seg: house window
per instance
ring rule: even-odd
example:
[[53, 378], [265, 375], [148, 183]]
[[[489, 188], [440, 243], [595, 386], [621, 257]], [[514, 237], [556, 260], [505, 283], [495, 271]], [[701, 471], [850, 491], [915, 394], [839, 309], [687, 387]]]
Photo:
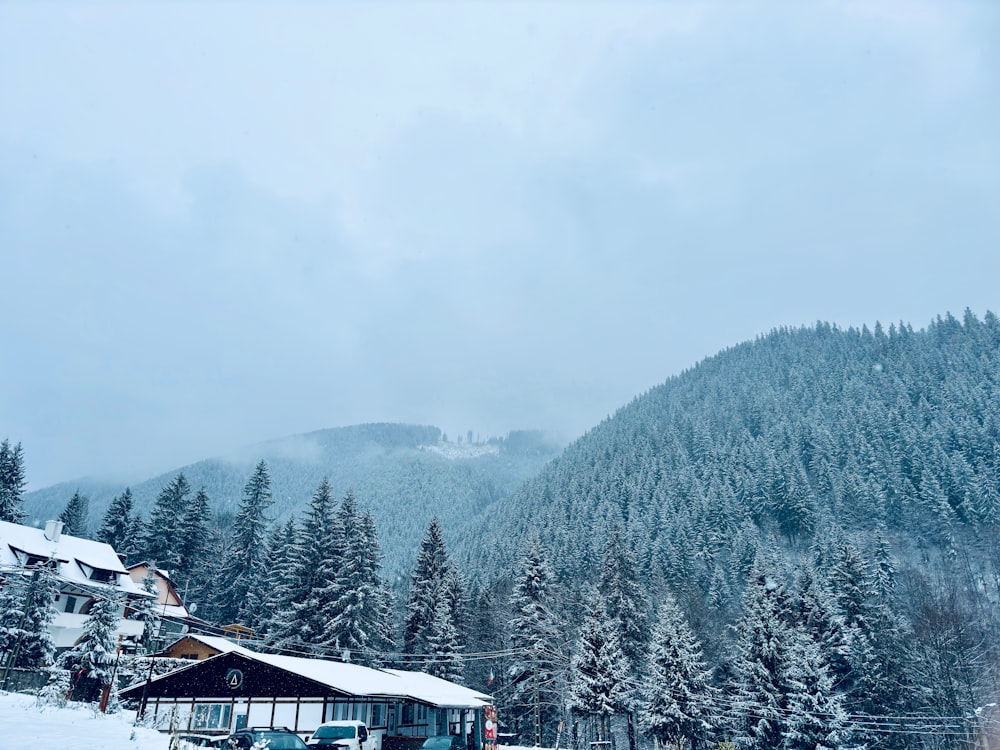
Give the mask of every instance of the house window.
[[71, 596], [67, 596], [65, 605], [64, 612], [69, 613], [75, 612], [77, 601], [76, 597]]
[[371, 727], [380, 727], [385, 725], [384, 718], [384, 710], [385, 706], [382, 704], [374, 704], [372, 707], [372, 714]]
[[352, 719], [364, 722], [366, 718], [366, 711], [367, 705], [363, 703], [354, 703], [353, 706], [353, 714]]
[[348, 704], [344, 703], [337, 703], [334, 707], [334, 720], [347, 720], [347, 714]]
[[401, 721], [402, 725], [412, 725], [414, 722], [414, 705], [408, 702], [403, 704], [402, 710]]
[[192, 719], [192, 729], [229, 729], [231, 718], [231, 704], [196, 704]]

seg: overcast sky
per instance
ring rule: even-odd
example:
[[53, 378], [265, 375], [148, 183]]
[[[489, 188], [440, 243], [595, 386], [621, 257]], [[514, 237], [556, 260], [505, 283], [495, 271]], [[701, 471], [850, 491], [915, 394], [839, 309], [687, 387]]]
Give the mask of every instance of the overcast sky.
[[526, 427], [557, 429], [574, 438], [638, 394], [718, 351], [779, 326], [831, 321], [844, 326], [905, 321], [920, 329], [939, 313], [1000, 311], [1000, 4], [992, 2], [578, 3], [0, 3], [0, 437], [24, 444], [30, 490], [84, 475], [146, 476], [258, 441], [326, 427], [399, 420], [491, 435]]

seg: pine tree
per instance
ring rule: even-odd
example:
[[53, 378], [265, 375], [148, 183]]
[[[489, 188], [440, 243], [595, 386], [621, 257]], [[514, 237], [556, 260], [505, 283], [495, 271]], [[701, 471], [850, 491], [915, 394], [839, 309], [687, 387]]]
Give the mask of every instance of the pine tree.
[[133, 511], [134, 502], [130, 488], [126, 488], [121, 495], [113, 498], [104, 516], [96, 537], [98, 541], [108, 544], [119, 554], [129, 556], [134, 553], [137, 541], [134, 535], [137, 518]]
[[77, 537], [86, 537], [89, 523], [88, 515], [89, 511], [89, 498], [80, 494], [78, 489], [73, 495], [58, 518], [63, 524], [62, 533]]
[[627, 695], [628, 662], [622, 650], [619, 639], [619, 629], [614, 621], [608, 615], [605, 602], [592, 593], [588, 598], [578, 645], [571, 664], [570, 705], [574, 712], [591, 716], [598, 721], [598, 741], [606, 741], [608, 737], [608, 722], [611, 716], [623, 708]]
[[281, 649], [322, 651], [326, 649], [324, 634], [327, 623], [334, 613], [329, 602], [320, 600], [319, 595], [337, 576], [344, 545], [342, 529], [334, 516], [332, 491], [328, 480], [324, 478], [313, 494], [294, 548], [290, 552], [289, 564], [292, 569], [288, 581], [276, 595], [279, 602], [274, 616], [268, 626], [268, 641], [271, 647]]
[[211, 520], [210, 499], [202, 486], [187, 504], [177, 525], [178, 560], [171, 577], [179, 587], [197, 597], [203, 591], [207, 588], [208, 582], [205, 575], [209, 540], [209, 529]]
[[741, 620], [737, 629], [739, 636], [730, 670], [733, 676], [730, 690], [733, 697], [732, 726], [737, 745], [754, 750], [772, 750], [782, 743], [785, 694], [782, 677], [788, 655], [787, 616], [784, 589], [776, 571], [758, 558], [744, 594]]
[[[355, 496], [349, 492], [342, 501], [338, 514], [339, 526], [343, 535], [342, 554], [338, 571], [330, 584], [319, 592], [320, 601], [328, 601], [332, 615], [324, 632], [324, 641], [343, 655], [345, 659], [373, 665], [378, 659], [377, 652], [387, 646], [387, 630], [383, 624], [388, 618], [387, 601], [384, 588], [378, 573], [380, 566], [378, 544], [373, 520], [369, 514], [359, 515]], [[453, 635], [458, 638], [457, 629]]]
[[510, 624], [511, 646], [519, 650], [509, 668], [509, 702], [513, 721], [521, 737], [539, 746], [553, 737], [556, 719], [559, 714], [561, 703], [557, 688], [558, 628], [552, 605], [552, 574], [543, 554], [537, 536], [532, 536], [529, 541], [511, 597], [512, 618]]
[[[625, 663], [625, 668], [628, 674], [637, 674], [649, 639], [648, 611], [649, 605], [645, 590], [640, 582], [635, 555], [625, 543], [617, 526], [610, 533], [605, 549], [601, 569], [600, 588], [605, 598], [607, 612], [610, 618], [609, 626], [616, 628]], [[636, 741], [634, 725], [635, 692], [627, 689], [620, 702], [626, 713], [628, 739], [630, 750], [636, 750]]]
[[216, 613], [223, 623], [240, 622], [244, 623], [257, 622], [258, 612], [254, 611], [255, 599], [265, 579], [266, 539], [268, 520], [265, 513], [272, 501], [269, 473], [265, 462], [261, 459], [244, 488], [240, 508], [234, 520], [231, 544], [217, 589], [219, 597]]
[[424, 672], [460, 684], [464, 683], [464, 664], [458, 631], [453, 621], [453, 607], [445, 598], [439, 602], [428, 636], [428, 653], [431, 660], [425, 664]]
[[55, 560], [34, 570], [26, 587], [23, 601], [24, 623], [21, 627], [20, 641], [17, 649], [18, 657], [12, 666], [30, 669], [37, 669], [45, 667], [52, 663], [55, 649], [51, 633], [51, 625], [55, 617], [55, 598], [58, 592], [58, 584], [53, 570], [56, 565]]
[[717, 719], [712, 700], [711, 672], [703, 659], [701, 647], [672, 596], [667, 594], [661, 604], [652, 638], [646, 669], [646, 685], [642, 698], [640, 724], [645, 731], [653, 736], [661, 746], [680, 745], [683, 739], [695, 750], [706, 745]]
[[847, 728], [847, 716], [843, 706], [842, 696], [835, 690], [833, 681], [819, 645], [805, 628], [800, 626], [789, 630], [790, 649], [781, 675], [785, 693], [785, 716], [782, 723], [783, 747], [787, 750], [839, 750], [847, 746], [850, 735]]
[[142, 552], [147, 562], [173, 575], [181, 561], [184, 540], [181, 534], [181, 523], [188, 505], [188, 496], [192, 490], [183, 472], [179, 474], [162, 489], [152, 507], [142, 543]]
[[260, 610], [256, 635], [266, 641], [270, 641], [272, 627], [288, 615], [283, 606], [285, 602], [283, 598], [293, 579], [294, 571], [293, 567], [295, 546], [298, 540], [298, 533], [293, 520], [289, 519], [283, 526], [279, 525], [272, 530], [267, 542], [268, 555], [266, 565], [265, 584], [263, 588], [264, 595], [261, 599]]
[[442, 530], [438, 518], [433, 518], [424, 537], [411, 577], [403, 633], [404, 662], [411, 663], [415, 660], [419, 661], [420, 656], [429, 652], [428, 637], [442, 592], [444, 582], [450, 567]]
[[118, 594], [103, 591], [96, 599], [86, 622], [81, 636], [73, 647], [62, 655], [60, 661], [63, 667], [70, 671], [73, 684], [72, 699], [84, 702], [94, 702], [99, 698], [102, 688], [110, 684], [116, 649], [115, 634], [123, 604]]
[[18, 442], [14, 447], [10, 446], [9, 440], [5, 439], [0, 444], [0, 520], [15, 523], [22, 523], [24, 519], [24, 512], [22, 506], [22, 495], [26, 484], [22, 445]]

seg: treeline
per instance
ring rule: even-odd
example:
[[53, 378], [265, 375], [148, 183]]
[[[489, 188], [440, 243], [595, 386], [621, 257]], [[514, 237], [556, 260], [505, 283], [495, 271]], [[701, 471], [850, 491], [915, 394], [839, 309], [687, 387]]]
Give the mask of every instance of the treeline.
[[[573, 592], [563, 620], [577, 623], [585, 610], [582, 589], [598, 575], [610, 530], [618, 528], [637, 561], [637, 577], [655, 609], [672, 599], [699, 642], [715, 688], [734, 701], [733, 658], [753, 587], [754, 562], [765, 549], [781, 601], [795, 598], [800, 569], [805, 565], [828, 596], [840, 602], [829, 617], [853, 634], [873, 627], [860, 642], [888, 671], [867, 694], [846, 676], [844, 657], [829, 657], [833, 688], [856, 725], [869, 713], [869, 746], [901, 741], [911, 746], [953, 747], [968, 737], [968, 722], [942, 720], [922, 731], [888, 716], [971, 717], [998, 700], [1000, 653], [1000, 387], [1000, 320], [990, 312], [981, 320], [968, 311], [961, 320], [947, 314], [919, 332], [906, 325], [843, 330], [823, 322], [805, 329], [782, 329], [714, 356], [635, 400], [573, 444], [514, 495], [490, 507], [477, 533], [456, 548], [460, 561], [487, 580], [508, 578], [524, 546], [510, 543], [536, 535], [548, 556], [560, 593]], [[862, 595], [871, 601], [864, 617], [853, 614], [834, 561], [847, 554], [866, 566]], [[891, 593], [873, 577], [895, 570]], [[780, 665], [774, 660], [760, 669], [774, 678]], [[787, 711], [787, 700], [773, 691], [774, 706]], [[729, 716], [737, 709], [728, 703], [716, 705]], [[793, 627], [795, 620], [785, 615], [775, 621]], [[641, 671], [632, 671], [630, 680], [646, 680]], [[852, 702], [869, 695], [868, 707]]]

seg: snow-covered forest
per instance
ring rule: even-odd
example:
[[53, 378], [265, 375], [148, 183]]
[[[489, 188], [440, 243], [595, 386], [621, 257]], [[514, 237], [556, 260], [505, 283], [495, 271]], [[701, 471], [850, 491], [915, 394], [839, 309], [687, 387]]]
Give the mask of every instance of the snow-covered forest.
[[[448, 503], [407, 506], [404, 496], [394, 508], [422, 538], [413, 565], [401, 579], [385, 579], [382, 550], [401, 541], [381, 533], [364, 492], [335, 495], [328, 480], [316, 483], [300, 512], [272, 524], [274, 499], [268, 462], [260, 461], [248, 475], [230, 522], [217, 523], [210, 492], [194, 488], [183, 471], [166, 481], [143, 520], [128, 490], [110, 502], [94, 535], [135, 560], [153, 561], [167, 571], [206, 621], [247, 624], [260, 648], [422, 669], [494, 694], [502, 727], [526, 744], [576, 746], [613, 737], [618, 746], [789, 748], [967, 748], [1000, 725], [1000, 415], [1000, 319], [966, 314], [961, 321], [948, 314], [920, 332], [904, 324], [854, 331], [827, 325], [779, 331], [722, 352], [636, 399], [574, 443], [518, 489], [485, 503], [459, 532], [444, 521]], [[21, 520], [25, 450], [5, 440], [0, 449], [0, 519]], [[87, 535], [86, 496], [75, 492], [61, 511], [66, 533]], [[10, 613], [20, 604], [9, 596], [3, 605]]]

